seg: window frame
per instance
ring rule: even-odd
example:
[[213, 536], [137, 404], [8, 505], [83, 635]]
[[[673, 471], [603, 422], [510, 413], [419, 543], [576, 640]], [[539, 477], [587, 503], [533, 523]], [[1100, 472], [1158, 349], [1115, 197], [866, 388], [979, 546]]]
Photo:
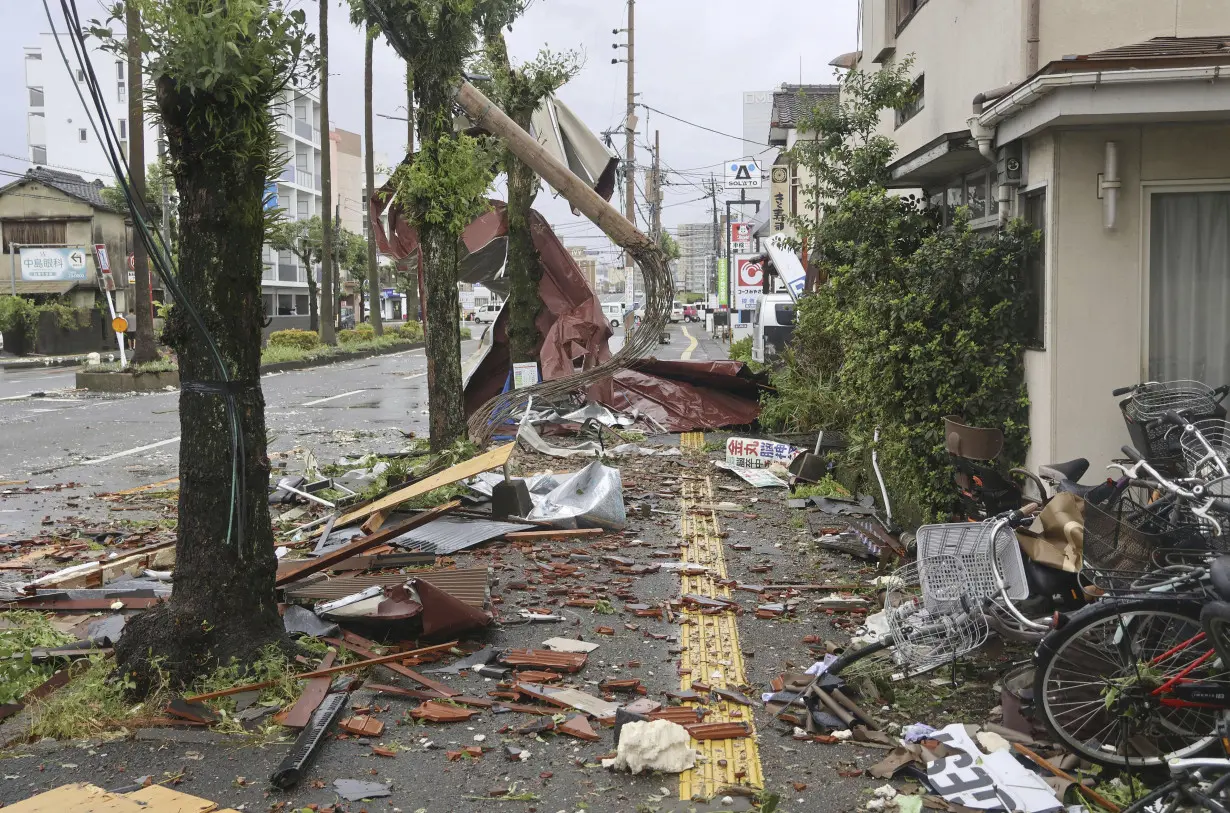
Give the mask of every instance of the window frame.
[[914, 118], [925, 109], [925, 73], [920, 73], [911, 84], [911, 88], [915, 93], [915, 100], [906, 108], [894, 108], [894, 129], [898, 129]]
[[[904, 28], [910, 23], [923, 7], [927, 4], [928, 0], [895, 0], [897, 13], [896, 28], [896, 33], [899, 36]], [[909, 10], [903, 14], [902, 9], [909, 6]]]
[[1139, 273], [1140, 309], [1139, 315], [1141, 332], [1139, 367], [1141, 380], [1147, 380], [1150, 354], [1150, 325], [1151, 238], [1153, 226], [1152, 207], [1152, 195], [1157, 194], [1196, 193], [1230, 193], [1230, 181], [1223, 179], [1194, 179], [1189, 181], [1177, 180], [1165, 180], [1141, 181], [1141, 241], [1138, 262]]
[[[1032, 327], [1035, 332], [1024, 344], [1028, 350], [1045, 351], [1047, 347], [1048, 296], [1047, 271], [1049, 210], [1050, 202], [1047, 185], [1043, 185], [1020, 193], [1020, 215], [1022, 219], [1041, 233], [1041, 239], [1036, 256], [1031, 262], [1036, 262], [1036, 269], [1027, 268], [1026, 273], [1030, 275], [1030, 281], [1036, 301], [1035, 305], [1037, 309]], [[1030, 216], [1030, 204], [1041, 199], [1040, 214], [1041, 222], [1035, 222]]]
[[88, 128], [78, 128], [78, 143], [88, 143]]

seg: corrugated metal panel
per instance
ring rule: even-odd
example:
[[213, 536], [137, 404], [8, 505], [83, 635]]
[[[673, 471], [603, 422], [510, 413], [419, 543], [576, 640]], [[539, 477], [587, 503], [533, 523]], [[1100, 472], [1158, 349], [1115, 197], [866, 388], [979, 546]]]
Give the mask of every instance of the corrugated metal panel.
[[338, 599], [361, 591], [372, 586], [392, 586], [402, 584], [413, 578], [421, 579], [449, 593], [466, 604], [481, 609], [486, 607], [489, 597], [489, 578], [487, 568], [469, 568], [414, 571], [404, 573], [365, 573], [321, 578], [315, 581], [288, 588], [286, 592], [287, 600], [296, 603], [308, 603]]
[[405, 550], [447, 555], [502, 536], [507, 533], [537, 528], [532, 524], [486, 520], [464, 517], [445, 516], [394, 539], [389, 544]]
[[1142, 42], [1092, 53], [1080, 58], [1093, 60], [1156, 58], [1224, 54], [1228, 49], [1227, 42], [1230, 38], [1226, 36], [1216, 37], [1158, 37]]

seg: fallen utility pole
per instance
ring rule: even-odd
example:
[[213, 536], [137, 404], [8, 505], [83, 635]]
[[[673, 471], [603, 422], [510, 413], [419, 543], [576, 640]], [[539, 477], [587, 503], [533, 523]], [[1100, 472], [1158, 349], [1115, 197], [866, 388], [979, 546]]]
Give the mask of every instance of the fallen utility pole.
[[[454, 641], [409, 651], [395, 653], [292, 676], [294, 680], [306, 680], [393, 662], [452, 648], [458, 645], [458, 641]], [[192, 703], [269, 687], [278, 681], [272, 680], [243, 685], [185, 698], [185, 702]]]

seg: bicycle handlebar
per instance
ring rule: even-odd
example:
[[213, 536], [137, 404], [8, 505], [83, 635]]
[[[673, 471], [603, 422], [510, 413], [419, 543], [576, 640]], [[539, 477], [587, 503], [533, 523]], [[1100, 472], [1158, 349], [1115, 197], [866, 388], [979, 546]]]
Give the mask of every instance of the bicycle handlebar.
[[1138, 464], [1143, 463], [1144, 459], [1143, 455], [1132, 446], [1130, 445], [1125, 445], [1121, 447], [1121, 452], [1129, 459]]
[[1136, 389], [1138, 385], [1133, 385], [1131, 386], [1115, 388], [1112, 392], [1112, 397], [1118, 397], [1129, 394]]

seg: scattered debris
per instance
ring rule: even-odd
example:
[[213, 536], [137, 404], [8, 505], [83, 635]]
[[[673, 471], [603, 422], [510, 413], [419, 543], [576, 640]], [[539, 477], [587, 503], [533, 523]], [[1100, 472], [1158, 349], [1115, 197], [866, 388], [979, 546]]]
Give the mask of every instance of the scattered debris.
[[627, 722], [622, 727], [616, 754], [613, 759], [603, 759], [602, 766], [619, 770], [627, 770], [636, 775], [646, 770], [671, 774], [676, 774], [695, 766], [697, 754], [691, 745], [691, 736], [682, 726], [666, 720]]

